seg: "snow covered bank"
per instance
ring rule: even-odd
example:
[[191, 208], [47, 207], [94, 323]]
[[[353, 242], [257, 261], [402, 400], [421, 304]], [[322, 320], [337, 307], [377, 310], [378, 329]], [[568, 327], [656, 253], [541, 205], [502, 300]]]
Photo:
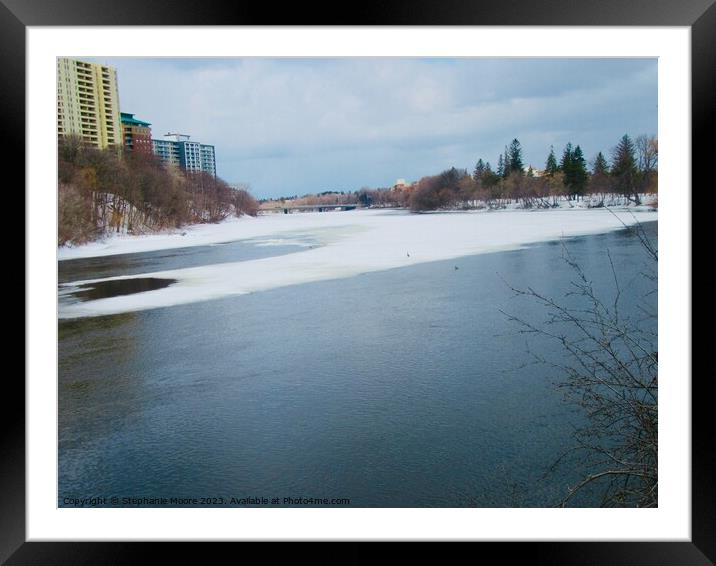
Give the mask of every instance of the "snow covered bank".
[[[218, 224], [206, 224], [194, 225], [168, 232], [142, 235], [112, 234], [102, 240], [77, 246], [63, 246], [58, 248], [58, 260], [64, 260], [144, 252], [214, 244], [269, 236], [286, 232], [288, 236], [300, 231], [346, 224], [344, 213], [331, 212], [329, 213], [295, 213], [288, 215], [273, 213], [262, 215], [256, 218], [247, 216], [239, 218], [232, 217]], [[641, 212], [651, 210], [650, 206], [656, 199], [656, 195], [641, 195], [644, 205], [636, 207], [632, 205], [625, 207], [628, 201], [619, 195], [592, 195], [575, 202], [564, 197], [557, 198], [557, 207], [551, 210], [592, 208], [601, 203], [616, 210], [621, 209]], [[369, 215], [374, 214], [385, 214], [390, 211], [396, 214], [406, 214], [404, 210], [387, 209], [351, 210], [351, 214]], [[524, 208], [524, 203], [516, 201], [500, 207], [496, 210], [519, 210]], [[483, 213], [496, 211], [473, 210], [468, 213]], [[277, 245], [285, 243], [280, 238], [275, 240]]]
[[[245, 239], [309, 237], [319, 244], [291, 254], [254, 260], [108, 278], [95, 281], [148, 277], [177, 279], [177, 284], [158, 290], [60, 306], [60, 318], [104, 315], [194, 302], [315, 281], [353, 276], [358, 274], [471, 255], [518, 248], [523, 245], [566, 237], [616, 230], [640, 221], [657, 220], [657, 212], [641, 210], [572, 209], [528, 211], [512, 210], [416, 214], [392, 210], [358, 210], [345, 212], [307, 213], [236, 219], [216, 225], [205, 225], [186, 230], [187, 234], [116, 238], [105, 242], [62, 251], [59, 258], [86, 257], [200, 245]], [[95, 282], [81, 280], [77, 285]]]

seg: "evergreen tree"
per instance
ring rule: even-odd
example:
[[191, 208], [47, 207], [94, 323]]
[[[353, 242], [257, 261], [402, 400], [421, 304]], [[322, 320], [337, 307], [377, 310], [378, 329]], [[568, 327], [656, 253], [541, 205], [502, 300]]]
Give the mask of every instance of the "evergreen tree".
[[528, 177], [533, 178], [534, 176], [534, 171], [531, 165], [528, 168], [526, 175]]
[[588, 173], [583, 153], [579, 145], [577, 145], [572, 155], [570, 177], [568, 184], [573, 193], [579, 195], [584, 194], [588, 179]]
[[635, 201], [638, 205], [640, 201], [638, 196], [637, 189], [638, 172], [636, 163], [635, 150], [635, 145], [629, 136], [625, 134], [613, 151], [611, 174], [614, 181], [615, 187], [620, 193]]
[[509, 166], [507, 167], [508, 171], [508, 175], [512, 172], [516, 172], [522, 176], [524, 173], [522, 157], [522, 149], [519, 141], [515, 138], [511, 143], [507, 152]]
[[574, 166], [573, 162], [574, 158], [574, 150], [571, 142], [568, 142], [564, 149], [560, 163], [560, 169], [563, 174], [563, 180], [564, 186], [567, 190], [567, 194], [571, 195], [575, 195], [573, 184], [574, 180]]
[[507, 147], [506, 145], [504, 150], [503, 167], [503, 175], [502, 173], [503, 179], [507, 177], [511, 171], [510, 155]]
[[550, 177], [553, 177], [559, 170], [559, 166], [556, 159], [553, 146], [550, 146], [550, 152], [547, 159], [545, 166], [545, 174]]
[[560, 164], [560, 168], [565, 175], [568, 176], [568, 172], [571, 167], [573, 152], [573, 147], [571, 143], [572, 142], [568, 142], [564, 149]]
[[594, 161], [592, 172], [593, 175], [609, 175], [609, 170], [607, 161], [601, 151], [597, 155]]
[[498, 176], [502, 178], [505, 177], [505, 169], [504, 160], [502, 155], [500, 155], [498, 159], [496, 172]]
[[607, 161], [601, 151], [599, 152], [593, 161], [592, 174], [588, 182], [590, 193], [605, 193], [611, 190], [610, 186], [611, 182], [609, 174], [609, 169]]
[[484, 163], [482, 159], [480, 158], [477, 162], [477, 163], [474, 170], [473, 177], [473, 178], [476, 182], [481, 180], [485, 171], [486, 168]]

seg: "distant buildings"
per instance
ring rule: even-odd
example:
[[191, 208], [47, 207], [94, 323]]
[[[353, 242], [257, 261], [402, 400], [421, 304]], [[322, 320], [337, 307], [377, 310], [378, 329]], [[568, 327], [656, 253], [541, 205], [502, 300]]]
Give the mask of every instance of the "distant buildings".
[[183, 134], [168, 134], [162, 139], [152, 139], [151, 124], [136, 118], [130, 113], [120, 112], [117, 75], [114, 67], [67, 58], [57, 58], [57, 137], [80, 136], [89, 144], [102, 150], [110, 147], [123, 148], [129, 152], [154, 153], [166, 164], [176, 166], [190, 172], [202, 171], [216, 176], [215, 146], [189, 140], [190, 136]]
[[175, 134], [169, 133], [162, 139], [152, 139], [153, 152], [165, 163], [169, 165], [178, 166], [187, 171], [194, 172], [203, 171], [216, 177], [215, 149], [213, 145], [202, 144], [195, 141], [190, 141], [190, 136], [185, 134]]
[[537, 177], [541, 177], [544, 175], [544, 171], [533, 167], [530, 164], [524, 172], [529, 173], [530, 168], [532, 171], [532, 176]]
[[80, 136], [89, 144], [100, 149], [122, 145], [119, 100], [116, 71], [113, 67], [66, 58], [57, 58], [57, 137], [72, 136]]
[[151, 124], [134, 118], [134, 114], [121, 112], [121, 117], [123, 144], [126, 150], [136, 152], [149, 154], [153, 153], [153, 147], [151, 135]]
[[392, 188], [393, 190], [404, 191], [411, 191], [414, 187], [415, 183], [408, 183], [405, 179], [401, 178], [396, 180], [396, 182]]

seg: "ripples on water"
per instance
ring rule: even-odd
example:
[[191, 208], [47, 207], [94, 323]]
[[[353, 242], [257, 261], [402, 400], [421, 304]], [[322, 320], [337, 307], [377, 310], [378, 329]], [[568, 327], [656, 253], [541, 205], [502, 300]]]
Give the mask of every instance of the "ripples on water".
[[[570, 429], [582, 416], [564, 403], [552, 384], [554, 377], [544, 366], [526, 366], [525, 336], [516, 334], [500, 310], [539, 317], [537, 305], [514, 298], [507, 285], [538, 288], [556, 295], [567, 289], [572, 273], [561, 258], [561, 246], [547, 243], [516, 251], [475, 256], [181, 306], [118, 315], [59, 322], [59, 504], [71, 496], [220, 497], [348, 497], [352, 506], [408, 507], [419, 506], [549, 506], [560, 498], [581, 472], [575, 468], [542, 478], [549, 465], [571, 444]], [[636, 239], [621, 232], [569, 240], [569, 250], [605, 294], [612, 287], [606, 248], [624, 280], [625, 305], [643, 293], [646, 284], [640, 274], [643, 256]], [[168, 259], [103, 258], [105, 273], [124, 270], [127, 262], [166, 269]], [[549, 354], [550, 345], [534, 340], [531, 345]], [[656, 223], [646, 225], [655, 238]], [[579, 503], [593, 506], [588, 496]]]

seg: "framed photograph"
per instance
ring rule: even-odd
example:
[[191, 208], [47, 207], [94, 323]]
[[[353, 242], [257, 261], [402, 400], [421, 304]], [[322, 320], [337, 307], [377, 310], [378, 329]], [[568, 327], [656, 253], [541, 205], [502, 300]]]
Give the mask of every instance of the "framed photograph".
[[[716, 555], [713, 464], [704, 379], [691, 377], [691, 183], [707, 165], [705, 134], [713, 106], [715, 8], [707, 1], [624, 6], [619, 3], [418, 3], [407, 10], [396, 2], [360, 8], [351, 20], [292, 8], [282, 16], [174, 2], [170, 11], [136, 2], [0, 2], [4, 116], [8, 131], [25, 132], [26, 236], [26, 358], [25, 409], [9, 416], [3, 434], [3, 564], [136, 561], [144, 541], [495, 541], [503, 556], [549, 564], [712, 564]], [[352, 545], [332, 558], [359, 558], [365, 546]], [[22, 163], [22, 144], [12, 144], [9, 163]]]

